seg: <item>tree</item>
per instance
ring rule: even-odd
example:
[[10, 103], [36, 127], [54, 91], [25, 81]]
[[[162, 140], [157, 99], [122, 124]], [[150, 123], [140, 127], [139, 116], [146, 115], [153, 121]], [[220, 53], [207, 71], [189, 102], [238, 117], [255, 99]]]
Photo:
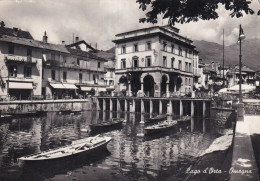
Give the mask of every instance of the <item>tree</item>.
[[[200, 19], [205, 20], [217, 19], [219, 16], [216, 11], [218, 8], [219, 4], [224, 5], [225, 9], [231, 12], [230, 16], [239, 18], [243, 16], [243, 11], [247, 14], [252, 14], [256, 13], [248, 6], [251, 4], [251, 1], [245, 0], [137, 0], [136, 2], [140, 4], [139, 9], [146, 11], [147, 9], [151, 9], [146, 13], [146, 17], [139, 19], [139, 22], [157, 23], [157, 16], [162, 13], [163, 19], [169, 19], [168, 24], [173, 25], [177, 22], [178, 23], [187, 23], [192, 21], [196, 22]], [[260, 9], [257, 14], [260, 15]]]

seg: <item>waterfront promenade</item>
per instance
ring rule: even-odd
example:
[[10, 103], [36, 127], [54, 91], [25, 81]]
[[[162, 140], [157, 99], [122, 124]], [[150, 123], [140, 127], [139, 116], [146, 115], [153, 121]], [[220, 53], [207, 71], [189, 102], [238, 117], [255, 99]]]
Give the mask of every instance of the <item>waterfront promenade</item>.
[[259, 143], [260, 135], [260, 115], [245, 115], [243, 120], [237, 121], [235, 131], [233, 150], [233, 154], [232, 165], [233, 171], [231, 174], [230, 180], [233, 181], [255, 181], [259, 180], [259, 167], [260, 163], [259, 159], [260, 149]]

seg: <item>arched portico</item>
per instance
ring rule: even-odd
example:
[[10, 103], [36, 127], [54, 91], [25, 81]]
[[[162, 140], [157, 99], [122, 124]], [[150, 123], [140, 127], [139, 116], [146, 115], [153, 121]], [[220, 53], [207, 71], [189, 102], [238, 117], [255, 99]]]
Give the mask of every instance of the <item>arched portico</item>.
[[131, 86], [131, 90], [133, 95], [136, 96], [139, 89], [140, 91], [141, 87], [140, 76], [137, 74], [133, 74], [131, 78], [131, 84], [130, 82]]
[[161, 96], [164, 97], [166, 96], [168, 89], [168, 79], [169, 81], [168, 76], [164, 75], [163, 75], [161, 79]]
[[144, 86], [143, 90], [146, 96], [150, 97], [154, 97], [154, 78], [150, 75], [146, 75], [143, 79], [143, 86]]

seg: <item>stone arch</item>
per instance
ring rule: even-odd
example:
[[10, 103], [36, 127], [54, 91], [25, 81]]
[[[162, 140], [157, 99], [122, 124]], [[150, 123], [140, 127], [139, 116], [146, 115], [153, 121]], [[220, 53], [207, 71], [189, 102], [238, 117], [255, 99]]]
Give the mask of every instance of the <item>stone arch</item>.
[[131, 90], [133, 95], [136, 96], [139, 89], [140, 90], [141, 89], [141, 85], [140, 76], [137, 74], [133, 74], [131, 77]]
[[128, 89], [127, 88], [128, 82], [127, 81], [127, 77], [123, 75], [119, 78], [119, 86], [120, 88], [119, 89], [120, 91]]
[[179, 91], [181, 87], [182, 83], [182, 78], [180, 77], [177, 78], [177, 83], [176, 87], [177, 91]]
[[160, 91], [161, 89], [161, 96], [162, 96], [166, 95], [167, 83], [169, 82], [169, 78], [165, 73], [163, 76], [162, 74], [161, 81], [161, 86], [160, 84], [161, 88]]
[[144, 92], [146, 96], [150, 97], [154, 97], [154, 84], [155, 84], [153, 76], [152, 76], [148, 74], [143, 78], [143, 80]]

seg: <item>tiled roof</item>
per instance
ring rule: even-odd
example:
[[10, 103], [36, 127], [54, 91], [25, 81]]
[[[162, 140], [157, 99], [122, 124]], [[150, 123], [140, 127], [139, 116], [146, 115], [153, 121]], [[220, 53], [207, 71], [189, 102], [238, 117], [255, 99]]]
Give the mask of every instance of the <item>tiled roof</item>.
[[80, 56], [87, 58], [90, 58], [102, 61], [107, 61], [106, 59], [99, 57], [89, 52], [83, 51], [79, 49], [77, 49], [67, 48], [70, 53], [75, 55]]
[[79, 41], [75, 43], [67, 45], [65, 46], [69, 48], [76, 46], [80, 44], [84, 44], [90, 49], [95, 51], [95, 49], [83, 40]]
[[98, 51], [94, 53], [92, 53], [99, 57], [103, 58], [107, 60], [111, 60], [114, 61], [115, 59], [115, 54], [113, 53], [111, 53], [103, 51]]
[[17, 33], [13, 33], [16, 31], [14, 29], [5, 27], [0, 27], [0, 35], [14, 36], [15, 37], [24, 38], [33, 40], [33, 38], [29, 32], [27, 31], [23, 31], [19, 29], [17, 29]]
[[61, 45], [47, 43], [43, 43], [43, 42], [30, 39], [16, 37], [3, 35], [4, 36], [0, 36], [0, 41], [2, 41], [17, 44], [33, 47], [44, 49], [56, 51], [66, 53], [70, 53], [66, 48], [65, 46]]

